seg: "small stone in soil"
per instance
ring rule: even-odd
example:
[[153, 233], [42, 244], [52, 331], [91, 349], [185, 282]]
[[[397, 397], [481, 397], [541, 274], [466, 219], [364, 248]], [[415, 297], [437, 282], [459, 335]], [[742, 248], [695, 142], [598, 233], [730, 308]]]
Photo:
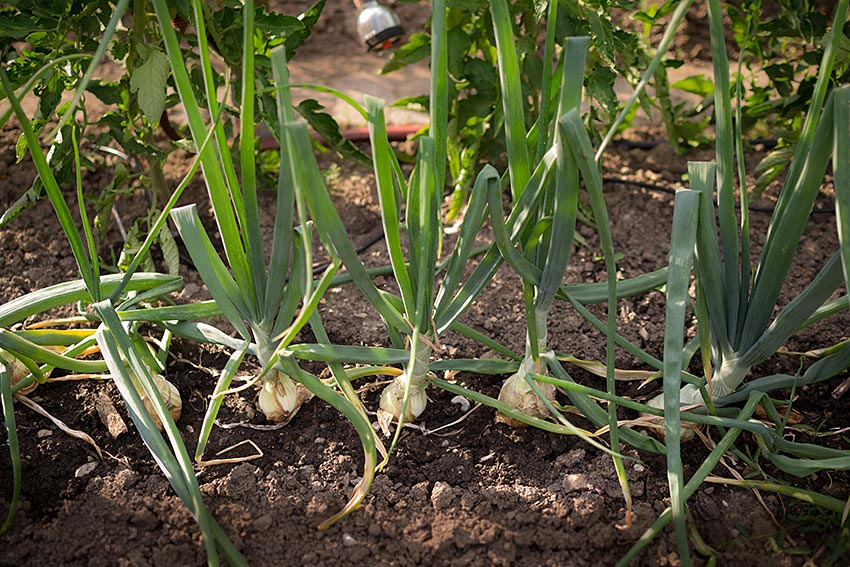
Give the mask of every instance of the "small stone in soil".
[[447, 483], [439, 481], [434, 484], [434, 485], [431, 495], [431, 504], [438, 510], [443, 510], [450, 507], [454, 498], [454, 495], [451, 486]]
[[348, 547], [356, 545], [358, 543], [354, 537], [347, 533], [343, 533], [342, 538], [343, 545]]
[[451, 399], [451, 403], [459, 405], [462, 412], [468, 411], [470, 404], [469, 400], [463, 397], [458, 395]]
[[98, 464], [97, 462], [90, 462], [81, 466], [76, 470], [74, 474], [75, 478], [82, 478], [88, 475], [92, 472], [97, 468]]
[[258, 532], [262, 532], [267, 530], [271, 528], [273, 520], [272, 514], [266, 514], [253, 521], [253, 526]]
[[588, 487], [588, 483], [586, 475], [580, 474], [570, 474], [562, 481], [562, 485], [566, 492], [573, 492], [586, 490]]
[[42, 429], [37, 431], [37, 438], [43, 438], [51, 436], [53, 432], [51, 430], [43, 429]]

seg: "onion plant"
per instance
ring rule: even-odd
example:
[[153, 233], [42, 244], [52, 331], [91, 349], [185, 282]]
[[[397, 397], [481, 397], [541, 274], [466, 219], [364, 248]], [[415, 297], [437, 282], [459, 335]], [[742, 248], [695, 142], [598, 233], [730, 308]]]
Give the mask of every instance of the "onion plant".
[[[296, 357], [339, 362], [373, 364], [383, 369], [389, 364], [404, 362], [404, 369], [382, 393], [379, 419], [386, 430], [393, 419], [401, 421], [414, 419], [424, 411], [427, 403], [425, 387], [431, 375], [431, 356], [439, 347], [439, 336], [455, 324], [463, 309], [446, 312], [452, 300], [468, 305], [489, 279], [473, 275], [461, 286], [463, 271], [472, 255], [476, 236], [484, 220], [487, 187], [500, 184], [498, 176], [492, 168], [486, 168], [476, 181], [466, 218], [440, 283], [436, 283], [442, 235], [440, 209], [446, 164], [446, 104], [448, 75], [445, 51], [445, 1], [436, 1], [433, 6], [431, 129], [428, 136], [421, 137], [416, 165], [410, 177], [406, 180], [388, 142], [382, 100], [367, 97], [365, 109], [360, 109], [369, 124], [383, 225], [392, 271], [399, 288], [398, 296], [378, 290], [359, 258], [331, 201], [314, 160], [303, 160], [310, 150], [310, 141], [302, 125], [295, 124], [288, 99], [279, 107], [288, 114], [283, 120], [288, 124], [282, 139], [282, 150], [300, 161], [305, 187], [306, 201], [324, 247], [332, 254], [340, 258], [351, 278], [384, 319], [394, 349], [373, 349], [362, 347], [295, 345], [287, 351]], [[407, 255], [402, 244], [405, 231], [408, 239]]]
[[[527, 325], [525, 354], [518, 369], [503, 385], [499, 395], [500, 401], [536, 418], [556, 418], [563, 425], [580, 433], [555, 405], [555, 385], [545, 379], [552, 365], [556, 373], [563, 370], [548, 346], [547, 314], [561, 286], [571, 253], [577, 215], [580, 186], [579, 180], [583, 179], [599, 232], [607, 273], [608, 336], [606, 370], [609, 393], [614, 391], [614, 336], [616, 332], [616, 273], [612, 238], [602, 190], [599, 168], [593, 157], [590, 141], [580, 118], [580, 108], [588, 38], [567, 38], [562, 55], [562, 75], [556, 111], [552, 120], [543, 113], [536, 124], [538, 139], [536, 161], [542, 160], [544, 150], [550, 143], [557, 152], [557, 165], [553, 178], [544, 183], [539, 200], [530, 204], [525, 213], [535, 221], [512, 238], [504, 228], [500, 192], [491, 191], [488, 201], [495, 238], [502, 256], [522, 278]], [[506, 0], [494, 0], [490, 5], [499, 57], [499, 69], [502, 88], [511, 193], [516, 203], [522, 201], [531, 163], [518, 77], [519, 72], [508, 6]], [[610, 405], [607, 417], [612, 453], [627, 505], [626, 523], [630, 522], [631, 500], [620, 450], [616, 405]], [[602, 411], [590, 398], [581, 398], [575, 403], [581, 411]], [[549, 25], [554, 26], [557, 9], [550, 11]], [[502, 420], [512, 425], [518, 424], [515, 419], [502, 416]], [[584, 436], [596, 446], [600, 443]], [[551, 50], [546, 58], [551, 63]]]
[[[21, 127], [23, 136], [48, 197], [56, 213], [61, 227], [70, 244], [82, 280], [68, 282], [36, 291], [8, 302], [0, 308], [0, 349], [6, 353], [3, 362], [7, 370], [26, 368], [21, 374], [21, 379], [10, 385], [9, 395], [31, 389], [36, 383], [45, 381], [48, 373], [55, 367], [75, 372], [103, 372], [106, 368], [103, 362], [75, 359], [95, 343], [91, 332], [61, 330], [29, 331], [20, 329], [19, 324], [26, 318], [59, 306], [77, 302], [90, 303], [112, 294], [118, 300], [128, 300], [127, 291], [136, 297], [136, 301], [161, 295], [179, 289], [181, 279], [159, 274], [128, 273], [117, 276], [101, 277], [97, 253], [84, 202], [80, 166], [79, 149], [74, 145], [76, 169], [76, 197], [79, 207], [82, 229], [78, 228], [47, 159], [41, 149], [35, 128], [21, 108], [18, 94], [13, 91], [4, 69], [0, 68], [0, 77], [5, 95], [11, 104], [10, 113], [3, 117], [4, 122], [13, 112]], [[23, 92], [27, 92], [31, 85], [25, 85]], [[70, 133], [76, 141], [76, 130]], [[92, 67], [86, 75], [91, 75]]]
[[[209, 552], [210, 564], [217, 564], [219, 550], [231, 565], [242, 565], [245, 561], [202, 505], [202, 497], [192, 468], [178, 465], [175, 454], [183, 464], [190, 461], [174, 422], [176, 391], [163, 379], [154, 377], [162, 370], [171, 334], [166, 330], [158, 350], [150, 350], [136, 330], [144, 318], [134, 317], [124, 325], [119, 324], [119, 312], [139, 311], [138, 307], [180, 288], [182, 283], [179, 277], [135, 272], [166, 220], [164, 213], [156, 222], [154, 230], [129, 264], [128, 273], [102, 277], [92, 231], [85, 206], [76, 131], [72, 129], [76, 170], [76, 199], [79, 206], [80, 228], [74, 221], [67, 202], [41, 148], [34, 127], [22, 110], [17, 94], [13, 92], [4, 70], [0, 67], [0, 81], [20, 126], [40, 179], [71, 247], [82, 279], [45, 288], [15, 299], [0, 307], [0, 348], [6, 353], [0, 361], [0, 389], [13, 469], [13, 497], [9, 515], [2, 528], [8, 529], [20, 495], [21, 470], [14, 416], [13, 399], [45, 379], [54, 367], [73, 372], [102, 373], [108, 369], [126, 402], [131, 416], [158, 463], [198, 519]], [[26, 318], [75, 301], [83, 305], [98, 304], [95, 313], [86, 312], [82, 319], [91, 322], [98, 330], [29, 330], [19, 326]], [[123, 347], [117, 351], [109, 340], [109, 325], [123, 332]], [[105, 360], [83, 360], [76, 358], [94, 347], [102, 352]], [[25, 375], [13, 385], [11, 372], [19, 364], [26, 366]], [[197, 169], [194, 165], [175, 193], [179, 195]], [[164, 444], [159, 428], [164, 428], [171, 438], [171, 447]], [[163, 401], [163, 393], [168, 393], [168, 400]]]
[[[306, 158], [305, 152], [283, 151], [277, 190], [277, 206], [268, 263], [263, 248], [257, 192], [255, 157], [255, 86], [253, 38], [254, 10], [250, 1], [243, 4], [243, 51], [238, 155], [239, 167], [233, 162], [222, 123], [213, 121], [211, 128], [213, 139], [210, 145], [202, 144], [208, 132], [173, 30], [169, 26], [169, 12], [166, 0], [158, 0], [153, 4], [161, 27], [177, 91], [187, 115], [190, 130], [199, 152], [199, 158], [226, 260], [220, 258], [200, 220], [195, 204], [177, 208], [170, 213], [197, 269], [215, 301], [215, 306], [235, 328], [242, 340], [218, 381], [200, 435], [196, 458], [200, 463], [206, 443], [222, 399], [246, 352], [255, 353], [262, 369], [255, 379], [262, 382], [258, 405], [269, 420], [282, 422], [291, 418], [304, 400], [315, 394], [332, 404], [354, 423], [363, 444], [366, 460], [363, 479], [346, 508], [322, 526], [328, 526], [355, 508], [367, 491], [374, 474], [376, 446], [371, 428], [341, 366], [333, 368], [336, 384], [345, 396], [339, 396], [331, 387], [287, 361], [281, 361], [277, 353], [289, 346], [303, 327], [310, 322], [317, 337], [322, 335], [321, 322], [314, 313], [339, 264], [334, 258], [319, 280], [312, 280], [312, 228], [306, 217], [305, 186], [298, 164]], [[204, 31], [203, 6], [200, 0], [193, 2], [201, 66], [205, 84], [210, 117], [219, 115], [212, 65]], [[181, 308], [186, 319], [209, 315], [211, 305], [201, 303]], [[281, 47], [272, 53], [274, 76], [285, 76], [285, 51]], [[278, 123], [288, 128], [289, 100], [278, 92]], [[197, 325], [176, 330], [205, 337], [205, 330]]]
[[[534, 219], [535, 227], [511, 235], [510, 242], [499, 238], [500, 230], [495, 231], [502, 253], [523, 279], [528, 327], [526, 356], [519, 372], [509, 380], [502, 392], [503, 399], [524, 400], [524, 405], [535, 408], [539, 415], [551, 415], [554, 388], [544, 380], [538, 385], [526, 379], [535, 374], [541, 376], [547, 365], [558, 376], [557, 381], [573, 381], [565, 369], [547, 347], [546, 317], [553, 298], [566, 300], [608, 337], [607, 360], [600, 370], [607, 378], [608, 394], [614, 395], [615, 372], [613, 365], [615, 344], [660, 371], [663, 362], [642, 351], [618, 334], [616, 328], [616, 299], [641, 293], [665, 284], [667, 269], [616, 282], [613, 245], [607, 220], [598, 163], [606, 147], [637, 101], [663, 58], [691, 4], [688, 0], [677, 5], [657, 50], [644, 75], [595, 152], [583, 127], [578, 107], [582, 92], [581, 78], [586, 56], [583, 40], [573, 38], [566, 44], [559, 63], [560, 72], [552, 73], [553, 47], [548, 36], [543, 61], [544, 93], [552, 93], [538, 104], [541, 111], [532, 128], [526, 132], [522, 101], [517, 90], [516, 48], [511, 39], [511, 16], [505, 1], [495, 1], [490, 4], [497, 46], [511, 181], [522, 183], [528, 169], [526, 163], [539, 164], [546, 155], [545, 150], [551, 144], [563, 146], [557, 175], [545, 189], [545, 197], [522, 214]], [[563, 244], [571, 241], [575, 223], [579, 176], [585, 185], [599, 231], [609, 279], [605, 284], [561, 284], [571, 249]], [[616, 406], [610, 404], [607, 413], [593, 399], [571, 390], [570, 398], [580, 411], [598, 427], [612, 427], [613, 445], [617, 445]], [[652, 439], [623, 426], [622, 431], [630, 444], [651, 451], [663, 450], [663, 446]], [[599, 320], [586, 309], [585, 304], [608, 302], [608, 322]], [[557, 2], [550, 2], [547, 24], [550, 28], [557, 25]], [[497, 201], [491, 197], [491, 218], [496, 229], [500, 227]], [[517, 204], [526, 197], [515, 189], [511, 192]]]
[[[544, 92], [556, 92], [555, 112], [542, 116], [530, 134], [525, 131], [515, 54], [507, 8], [494, 7], [503, 85], [506, 123], [510, 125], [509, 171], [500, 179], [492, 168], [484, 168], [474, 184], [460, 236], [444, 266], [445, 275], [435, 284], [437, 254], [435, 247], [442, 229], [437, 209], [444, 163], [444, 109], [446, 73], [442, 47], [444, 19], [442, 3], [435, 3], [432, 20], [431, 135], [422, 138], [418, 163], [408, 181], [403, 178], [386, 142], [381, 102], [370, 98], [362, 114], [369, 120], [380, 203], [392, 271], [399, 289], [398, 295], [377, 290], [358, 257], [315, 169], [311, 174], [316, 183], [307, 191], [307, 201], [323, 243], [340, 257], [352, 279], [384, 319], [394, 349], [294, 344], [289, 350], [295, 357], [374, 365], [383, 370], [388, 364], [405, 363], [404, 370], [382, 394], [382, 420], [415, 418], [424, 410], [426, 399], [424, 388], [427, 380], [495, 408], [515, 420], [558, 431], [584, 434], [564, 418], [556, 427], [510, 403], [455, 386], [429, 375], [429, 370], [454, 368], [481, 373], [512, 373], [523, 367], [523, 375], [530, 376], [541, 367], [538, 334], [545, 345], [545, 315], [555, 295], [577, 298], [584, 302], [604, 302], [610, 299], [608, 283], [566, 286], [561, 283], [570, 248], [548, 245], [552, 240], [569, 243], [574, 225], [579, 169], [594, 188], [593, 206], [604, 219], [601, 182], [588, 140], [578, 110], [582, 72], [586, 40], [572, 40], [561, 73]], [[459, 319], [506, 258], [523, 275], [530, 304], [530, 317], [534, 317], [526, 360], [460, 323]], [[511, 360], [429, 361], [442, 333], [451, 328], [482, 342]], [[498, 238], [461, 285], [462, 270], [470, 256], [471, 244], [488, 211]], [[632, 295], [664, 283], [663, 271], [627, 283], [622, 289]], [[596, 425], [609, 424], [607, 413], [587, 397], [576, 395]], [[506, 221], [503, 217], [500, 189], [510, 182], [514, 199]], [[658, 450], [657, 442], [634, 432], [627, 432], [635, 443]], [[512, 253], [514, 243], [524, 239], [529, 249]], [[538, 400], [533, 384], [525, 386], [528, 400]], [[562, 133], [553, 117], [561, 116], [570, 134]], [[537, 140], [537, 152], [533, 161], [526, 146]], [[533, 297], [545, 269], [544, 291]], [[407, 256], [401, 243], [404, 231], [409, 239]], [[425, 168], [432, 158], [434, 154], [438, 163]], [[521, 256], [527, 252], [536, 264]], [[553, 45], [546, 48], [551, 61]], [[566, 134], [571, 142], [560, 142]]]
[[[563, 146], [548, 144], [536, 167], [515, 179], [521, 188], [507, 221], [502, 218], [501, 201], [502, 180], [493, 167], [485, 167], [474, 182], [460, 234], [444, 265], [438, 267], [443, 229], [439, 209], [446, 166], [446, 85], [448, 78], [445, 51], [445, 2], [434, 2], [432, 20], [432, 53], [431, 124], [428, 136], [419, 137], [418, 161], [409, 178], [405, 179], [387, 141], [382, 101], [368, 97], [363, 112], [369, 123], [382, 220], [392, 270], [399, 294], [379, 291], [354, 250], [313, 162], [308, 165], [313, 183], [306, 190], [307, 203], [325, 247], [340, 258], [354, 282], [384, 319], [394, 349], [317, 345], [294, 345], [287, 350], [295, 357], [372, 365], [382, 373], [388, 364], [403, 363], [404, 368], [381, 394], [379, 422], [387, 431], [391, 420], [403, 421], [418, 418], [428, 403], [424, 387], [435, 378], [433, 370], [459, 369], [481, 373], [500, 373], [517, 370], [519, 357], [479, 333], [460, 324], [459, 319], [504, 260], [498, 244], [491, 245], [467, 279], [462, 276], [473, 252], [473, 244], [487, 213], [498, 209], [499, 225], [510, 239], [534, 231], [537, 204], [551, 198], [545, 195], [552, 177], [566, 165]], [[482, 341], [514, 360], [508, 361], [483, 360], [469, 361], [457, 360], [431, 361], [433, 355], [439, 355], [441, 335], [450, 328]], [[300, 157], [310, 144], [303, 129], [294, 127], [286, 132], [282, 145], [286, 152]], [[488, 399], [489, 403], [524, 421], [539, 422], [538, 418], [504, 402]], [[561, 273], [548, 276], [551, 296], [560, 286]], [[571, 105], [578, 106], [580, 84], [572, 84]], [[585, 434], [568, 424], [559, 428], [574, 433]], [[473, 392], [466, 392], [477, 399], [485, 399]], [[402, 246], [405, 233], [407, 237], [407, 250]], [[446, 270], [438, 281], [439, 269]]]

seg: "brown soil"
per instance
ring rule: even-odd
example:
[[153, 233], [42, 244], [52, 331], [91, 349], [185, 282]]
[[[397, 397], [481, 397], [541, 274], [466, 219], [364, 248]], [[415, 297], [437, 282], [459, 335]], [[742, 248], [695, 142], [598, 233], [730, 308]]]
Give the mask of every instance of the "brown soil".
[[[418, 423], [425, 428], [406, 431], [389, 466], [377, 478], [361, 509], [325, 533], [315, 526], [342, 507], [362, 471], [358, 438], [338, 413], [316, 399], [306, 404], [287, 427], [273, 431], [251, 428], [265, 423], [254, 411], [250, 394], [227, 398], [218, 422], [242, 426], [214, 428], [208, 455], [250, 438], [264, 455], [249, 462], [205, 468], [198, 473], [206, 504], [251, 565], [570, 565], [614, 565], [669, 503], [664, 458], [628, 450], [627, 472], [635, 502], [633, 525], [624, 528], [624, 505], [610, 457], [574, 438], [495, 424], [493, 411], [481, 407], [466, 415], [450, 394], [431, 388], [429, 408]], [[39, 387], [31, 397], [69, 426], [88, 432], [105, 451], [100, 461], [90, 446], [66, 435], [45, 419], [18, 403], [16, 415], [23, 459], [23, 505], [0, 551], [0, 565], [199, 565], [205, 562], [198, 528], [132, 429], [113, 440], [93, 407], [103, 392], [124, 412], [116, 387], [109, 381], [57, 382]], [[834, 523], [820, 524], [825, 515], [792, 499], [764, 493], [764, 507], [751, 491], [703, 485], [690, 501], [691, 521], [723, 565], [775, 566], [818, 564], [835, 541]], [[0, 303], [75, 276], [75, 264], [48, 203], [41, 203], [0, 233]], [[671, 196], [611, 184], [606, 196], [617, 248], [625, 254], [617, 268], [625, 278], [664, 266], [672, 214]], [[178, 425], [191, 452], [215, 378], [212, 373], [224, 365], [227, 353], [177, 340], [166, 375], [183, 394], [183, 415]], [[519, 352], [524, 342], [524, 318], [517, 276], [503, 268], [463, 320]], [[353, 287], [332, 289], [321, 307], [332, 341], [342, 344], [388, 344], [379, 319]], [[378, 231], [379, 215], [371, 173], [343, 161], [331, 189], [355, 243], [368, 241]], [[606, 174], [676, 186], [685, 170], [685, 160], [662, 145], [650, 151], [614, 149], [605, 164]], [[619, 302], [621, 333], [651, 354], [662, 355], [664, 296], [658, 291]], [[549, 319], [551, 347], [584, 359], [604, 359], [604, 338], [569, 307], [557, 303]], [[813, 215], [782, 301], [794, 296], [837, 247], [833, 215]], [[796, 406], [807, 424], [824, 429], [848, 426], [847, 410], [829, 394], [844, 376], [805, 390]], [[14, 167], [15, 132], [8, 126], [0, 135], [0, 210], [20, 195], [34, 175], [30, 161]], [[598, 281], [605, 278], [594, 228], [579, 226], [589, 246], [575, 248], [566, 281]], [[787, 345], [794, 352], [823, 347], [847, 338], [850, 317], [845, 312], [804, 332]], [[797, 484], [844, 500], [850, 491], [850, 475], [843, 471], [795, 480]], [[636, 565], [679, 565], [670, 528], [649, 545]], [[447, 356], [468, 357], [487, 354], [470, 341], [450, 334], [443, 343]], [[496, 396], [502, 378], [461, 374], [458, 383]], [[755, 375], [797, 370], [799, 359], [779, 355], [755, 370]], [[709, 451], [696, 441], [683, 447], [687, 477], [700, 465]], [[186, 287], [179, 300], [200, 299], [205, 293], [197, 274], [184, 267]], [[12, 486], [8, 453], [0, 457], [4, 515]], [[144, 196], [136, 195], [118, 200], [121, 217], [144, 209]], [[186, 156], [176, 155], [166, 171], [172, 186], [186, 168]], [[386, 255], [380, 243], [363, 253], [368, 265], [386, 264]], [[766, 230], [768, 215], [753, 213], [755, 246]], [[621, 393], [645, 400], [657, 390], [624, 385]], [[105, 174], [89, 173], [85, 185], [93, 193], [107, 182]], [[204, 192], [196, 183], [183, 200], [205, 202]], [[366, 389], [363, 400], [371, 410], [377, 406], [377, 390]], [[619, 351], [618, 367], [639, 367], [632, 358]], [[574, 375], [585, 383], [599, 385], [598, 380], [576, 369]], [[264, 193], [261, 209], [269, 214], [275, 199]], [[739, 460], [729, 463], [743, 473], [749, 472]], [[81, 465], [97, 463], [83, 475]], [[335, 160], [321, 156], [323, 168]]]

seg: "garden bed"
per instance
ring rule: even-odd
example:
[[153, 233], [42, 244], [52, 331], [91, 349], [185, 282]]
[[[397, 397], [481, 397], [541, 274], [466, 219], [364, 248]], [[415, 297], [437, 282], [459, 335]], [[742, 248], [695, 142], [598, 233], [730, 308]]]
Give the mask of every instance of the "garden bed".
[[[378, 475], [361, 508], [326, 532], [315, 527], [342, 507], [363, 471], [356, 431], [334, 410], [316, 398], [303, 406], [287, 426], [272, 429], [255, 408], [253, 390], [225, 398], [205, 456], [245, 443], [223, 456], [243, 461], [209, 466], [197, 471], [206, 505], [251, 565], [588, 565], [612, 565], [622, 557], [671, 502], [664, 457], [624, 450], [634, 506], [630, 525], [611, 457], [577, 438], [496, 423], [493, 409], [468, 405], [444, 391], [430, 387], [428, 410], [403, 435], [387, 467]], [[24, 479], [22, 505], [0, 551], [0, 565], [202, 565], [206, 560], [199, 529], [133, 429], [115, 385], [107, 379], [48, 383], [29, 397], [68, 426], [88, 433], [104, 452], [101, 459], [88, 443], [68, 436], [46, 418], [16, 403]], [[828, 557], [839, 536], [837, 516], [789, 497], [704, 483], [689, 501], [690, 522], [722, 565], [778, 566], [816, 564]], [[602, 174], [616, 179], [605, 186], [620, 277], [632, 277], [666, 266], [672, 218], [672, 194], [633, 185], [646, 182], [672, 189], [681, 186], [687, 160], [712, 160], [713, 152], [697, 151], [679, 157], [664, 141], [646, 150], [616, 144], [606, 153]], [[0, 232], [0, 303], [77, 276], [75, 262], [50, 205], [43, 201]], [[383, 243], [365, 247], [380, 234], [380, 214], [372, 172], [324, 153], [318, 157], [337, 209], [368, 267], [389, 263]], [[229, 357], [223, 350], [175, 340], [165, 374], [183, 393], [183, 413], [178, 426], [191, 453], [217, 376]], [[503, 267], [461, 320], [520, 353], [524, 348], [526, 325], [519, 276]], [[379, 316], [353, 285], [330, 289], [319, 308], [333, 344], [390, 346]], [[799, 442], [850, 426], [845, 399], [832, 395], [847, 374], [801, 390], [792, 408], [801, 425], [789, 430]], [[798, 294], [838, 246], [833, 213], [813, 214], [779, 302], [784, 305]], [[662, 357], [665, 305], [663, 292], [655, 291], [618, 302], [619, 332], [655, 357]], [[582, 359], [605, 360], [605, 337], [566, 304], [556, 303], [549, 318], [549, 347]], [[353, 47], [352, 11], [335, 1], [298, 58], [340, 58]], [[26, 191], [36, 174], [29, 160], [15, 166], [16, 128], [8, 124], [0, 134], [0, 211]], [[586, 243], [575, 246], [565, 280], [569, 282], [606, 281], [597, 231], [586, 223], [576, 229]], [[786, 346], [788, 351], [803, 352], [847, 340], [850, 315], [846, 312], [805, 329]], [[850, 472], [833, 470], [796, 480], [760, 461], [769, 475], [845, 501], [850, 493]], [[674, 534], [670, 526], [633, 562], [640, 565], [679, 565]], [[449, 332], [435, 356], [449, 358], [496, 356], [472, 341]], [[810, 360], [794, 354], [780, 354], [755, 368], [752, 374], [798, 373]], [[446, 378], [495, 398], [504, 377], [460, 373]], [[184, 260], [181, 270], [185, 285], [175, 300], [185, 302], [208, 298], [198, 273]], [[698, 439], [682, 446], [686, 479], [705, 461], [710, 449]], [[115, 210], [126, 223], [148, 209], [142, 192], [118, 199]], [[618, 394], [645, 401], [660, 392], [660, 384], [619, 383]], [[195, 180], [180, 203], [197, 202], [204, 223], [213, 223], [201, 181]], [[130, 430], [113, 437], [101, 414], [106, 399], [113, 404]], [[0, 450], [1, 514], [5, 514], [11, 487], [9, 454]], [[174, 152], [164, 172], [174, 187], [188, 168], [190, 155]], [[769, 213], [752, 212], [754, 258], [766, 233]], [[722, 477], [756, 472], [729, 456], [714, 472]], [[259, 196], [264, 230], [273, 226], [274, 195], [268, 190]], [[109, 172], [97, 170], [85, 175], [86, 192], [96, 193], [109, 182]], [[368, 382], [356, 384], [369, 411], [376, 410], [380, 388]], [[599, 388], [604, 381], [572, 366], [568, 369], [579, 382]], [[121, 236], [113, 226], [104, 256], [120, 253]], [[644, 368], [620, 349], [615, 360], [618, 368]], [[424, 22], [420, 6], [402, 6], [415, 27]], [[682, 34], [680, 47], [693, 55], [700, 40]], [[657, 130], [628, 131], [632, 139], [661, 139]], [[818, 437], [819, 444], [847, 445], [838, 435]], [[827, 182], [817, 208], [833, 207]], [[744, 435], [737, 446], [755, 451], [756, 443]], [[773, 207], [770, 191], [756, 206]], [[764, 153], [748, 154], [748, 170]], [[251, 359], [242, 366], [244, 376], [255, 370]], [[378, 279], [378, 285], [391, 290], [392, 279]], [[706, 556], [694, 554], [697, 566], [708, 563]], [[606, 310], [599, 305], [591, 310], [602, 318]], [[314, 338], [305, 331], [298, 339], [309, 342]], [[69, 307], [51, 316], [72, 315]], [[637, 417], [622, 409], [620, 419]], [[74, 211], [74, 194], [65, 195]], [[593, 428], [577, 416], [577, 425]], [[321, 375], [321, 364], [308, 367]]]
[[[493, 411], [483, 407], [467, 413], [448, 393], [430, 389], [431, 404], [416, 428], [406, 431], [389, 466], [378, 477], [361, 510], [324, 533], [315, 526], [342, 507], [361, 470], [358, 442], [351, 426], [318, 399], [306, 404], [287, 427], [271, 431], [249, 428], [265, 424], [247, 395], [229, 399], [219, 415], [220, 424], [248, 423], [248, 427], [215, 428], [207, 454], [251, 439], [264, 456], [239, 464], [207, 467], [199, 475], [207, 505], [252, 565], [276, 565], [285, 560], [307, 565], [338, 564], [418, 565], [423, 564], [578, 565], [614, 564], [668, 505], [664, 458], [628, 450], [627, 470], [635, 502], [632, 526], [624, 526], [624, 503], [610, 458], [576, 438], [495, 424]], [[116, 388], [109, 382], [48, 383], [32, 395], [51, 414], [92, 436], [105, 452], [100, 461], [89, 445], [65, 435], [46, 419], [19, 405], [17, 413], [24, 467], [24, 502], [0, 555], [0, 563], [11, 565], [196, 565], [206, 561], [196, 525], [132, 429], [113, 440], [98, 415], [95, 402], [104, 392], [124, 414]], [[833, 534], [814, 529], [822, 512], [789, 499], [764, 493], [764, 508], [753, 492], [705, 484], [690, 501], [693, 523], [724, 564], [793, 565], [817, 555]], [[48, 203], [41, 203], [0, 234], [3, 266], [23, 266], [2, 273], [0, 301], [73, 277], [74, 264]], [[618, 250], [628, 251], [617, 267], [627, 278], [665, 265], [672, 210], [670, 196], [610, 183], [606, 196]], [[226, 354], [178, 341], [166, 375], [183, 392], [183, 415], [178, 425], [191, 445], [199, 427], [216, 372], [226, 362]], [[466, 322], [519, 351], [525, 336], [517, 276], [503, 269], [467, 315]], [[322, 307], [332, 341], [339, 344], [382, 344], [385, 336], [376, 314], [353, 287], [331, 290]], [[369, 172], [343, 162], [332, 184], [337, 203], [356, 244], [373, 238], [380, 219]], [[609, 174], [675, 186], [686, 164], [662, 145], [652, 151], [615, 149], [606, 166]], [[654, 292], [620, 302], [620, 332], [657, 357], [662, 347], [663, 294]], [[604, 357], [604, 338], [568, 307], [558, 304], [550, 319], [552, 348], [597, 361]], [[790, 298], [837, 246], [832, 214], [816, 214], [811, 220], [800, 264], [793, 269], [785, 296]], [[804, 390], [796, 407], [807, 424], [825, 430], [848, 425], [848, 417], [830, 394], [840, 378]], [[593, 229], [579, 227], [589, 244], [575, 250], [567, 281], [592, 281], [604, 278]], [[2, 138], [4, 183], [0, 203], [5, 206], [20, 193], [34, 174], [13, 166], [15, 132], [6, 128]], [[804, 332], [788, 349], [802, 351], [845, 339], [849, 320], [845, 314]], [[850, 476], [840, 472], [805, 478], [804, 485], [842, 499], [850, 489]], [[638, 564], [677, 564], [672, 530], [651, 543]], [[493, 396], [498, 393], [500, 378], [460, 374], [457, 381]], [[443, 344], [447, 357], [484, 356], [468, 341], [451, 335]], [[700, 464], [709, 450], [698, 441], [684, 445], [686, 475]], [[759, 374], [796, 370], [800, 358], [780, 355], [758, 370]], [[198, 276], [186, 268], [184, 299], [204, 296]], [[387, 263], [380, 243], [362, 254], [369, 266]], [[657, 390], [624, 383], [621, 392], [645, 399]], [[765, 232], [767, 215], [753, 213], [754, 234]], [[197, 184], [184, 199], [204, 201], [203, 191]], [[131, 215], [134, 201], [121, 199], [117, 209]], [[376, 408], [377, 392], [364, 393], [368, 408]], [[578, 369], [574, 374], [589, 385], [599, 381]], [[9, 479], [8, 454], [2, 454], [2, 478]], [[636, 363], [620, 353], [617, 366], [632, 367]], [[182, 162], [167, 170], [177, 179]], [[95, 173], [87, 183], [101, 183]]]

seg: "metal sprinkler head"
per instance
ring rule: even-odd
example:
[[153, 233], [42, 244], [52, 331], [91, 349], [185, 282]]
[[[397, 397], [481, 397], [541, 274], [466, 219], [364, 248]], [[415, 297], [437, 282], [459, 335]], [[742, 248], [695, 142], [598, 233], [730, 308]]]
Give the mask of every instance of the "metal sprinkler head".
[[367, 46], [369, 51], [381, 51], [388, 48], [404, 35], [404, 31], [396, 14], [389, 8], [380, 4], [375, 0], [366, 0], [360, 1], [354, 0], [359, 9], [357, 24], [357, 32], [359, 37]]

